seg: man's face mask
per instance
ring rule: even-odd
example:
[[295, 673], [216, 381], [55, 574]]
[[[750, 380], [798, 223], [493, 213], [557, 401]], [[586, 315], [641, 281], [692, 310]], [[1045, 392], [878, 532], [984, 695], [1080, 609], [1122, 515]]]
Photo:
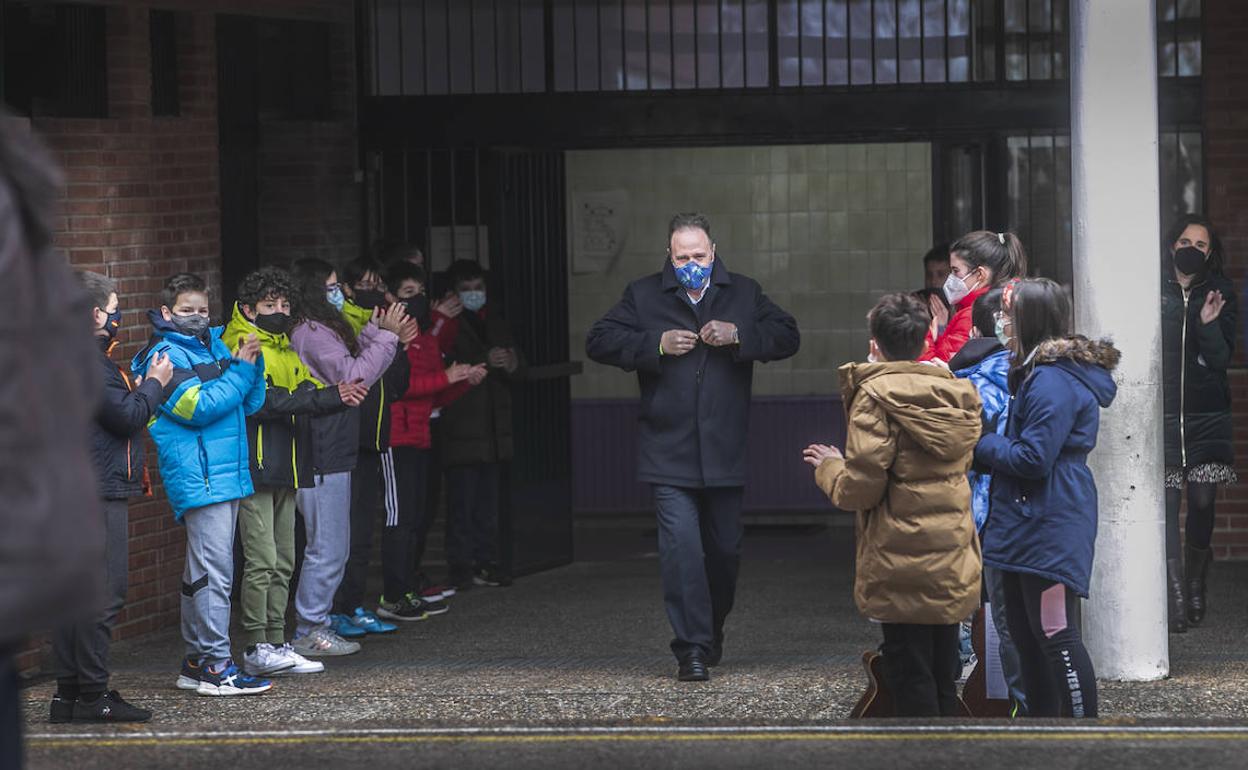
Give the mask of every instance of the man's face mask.
[[1173, 260], [1177, 270], [1186, 275], [1198, 275], [1204, 273], [1208, 257], [1204, 252], [1192, 245], [1175, 250]]
[[119, 309], [107, 314], [102, 330], [110, 341], [115, 338], [119, 331], [122, 317], [121, 311]]
[[687, 291], [699, 291], [705, 288], [709, 281], [713, 266], [713, 260], [710, 266], [704, 267], [691, 259], [684, 264], [674, 268], [675, 274], [678, 281]]

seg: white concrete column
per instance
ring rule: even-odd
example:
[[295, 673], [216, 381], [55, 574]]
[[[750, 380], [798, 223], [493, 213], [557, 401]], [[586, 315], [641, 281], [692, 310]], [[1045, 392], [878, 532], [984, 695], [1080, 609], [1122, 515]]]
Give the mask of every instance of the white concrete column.
[[1100, 679], [1140, 681], [1157, 679], [1168, 675], [1168, 631], [1165, 596], [1164, 515], [1159, 243], [1159, 170], [1155, 0], [1071, 0], [1071, 94], [1073, 197], [1073, 261], [1076, 329], [1091, 337], [1110, 336], [1123, 355], [1115, 377], [1119, 387], [1115, 404], [1103, 411], [1098, 446], [1089, 461], [1098, 484], [1100, 518], [1090, 599], [1085, 605], [1085, 634]]

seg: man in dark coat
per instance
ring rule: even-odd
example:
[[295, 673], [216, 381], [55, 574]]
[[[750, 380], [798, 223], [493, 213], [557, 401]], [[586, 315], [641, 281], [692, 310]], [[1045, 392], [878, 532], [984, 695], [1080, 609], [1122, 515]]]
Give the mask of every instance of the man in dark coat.
[[742, 532], [741, 507], [747, 472], [746, 446], [753, 364], [786, 358], [797, 353], [800, 341], [795, 319], [764, 296], [757, 281], [730, 272], [716, 256], [707, 218], [697, 214], [678, 214], [669, 224], [669, 260], [660, 272], [630, 283], [620, 302], [592, 327], [587, 338], [586, 353], [592, 360], [638, 373], [642, 404], [639, 443], [639, 480], [652, 484], [658, 520], [660, 556], [667, 613], [675, 634], [671, 647], [679, 662], [678, 678], [683, 681], [705, 681], [722, 656], [723, 626], [734, 600]]

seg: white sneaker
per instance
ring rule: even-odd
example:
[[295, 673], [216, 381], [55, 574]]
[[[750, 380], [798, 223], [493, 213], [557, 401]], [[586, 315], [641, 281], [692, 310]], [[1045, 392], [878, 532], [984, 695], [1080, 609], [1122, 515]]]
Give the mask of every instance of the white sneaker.
[[339, 656], [357, 653], [360, 649], [360, 644], [344, 639], [327, 627], [319, 627], [305, 636], [295, 639], [292, 644], [293, 650], [303, 656]]
[[267, 643], [256, 644], [254, 652], [244, 653], [244, 670], [249, 676], [260, 677], [275, 674], [289, 669], [297, 665], [294, 661], [279, 653], [278, 649]]
[[289, 642], [279, 647], [275, 647], [276, 653], [293, 662], [293, 666], [280, 672], [282, 675], [291, 674], [306, 674], [323, 672], [325, 668], [324, 664], [318, 661], [309, 660], [295, 651]]

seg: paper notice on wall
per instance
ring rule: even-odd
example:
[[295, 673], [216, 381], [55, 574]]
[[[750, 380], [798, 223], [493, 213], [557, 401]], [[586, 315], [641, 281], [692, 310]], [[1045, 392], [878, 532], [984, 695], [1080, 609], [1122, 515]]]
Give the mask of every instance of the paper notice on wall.
[[630, 194], [626, 189], [577, 193], [572, 202], [572, 271], [579, 274], [607, 272], [623, 250], [629, 225], [630, 209]]
[[997, 629], [992, 617], [990, 604], [985, 603], [983, 608], [985, 636], [985, 666], [987, 699], [1006, 700], [1009, 696], [1008, 687], [1005, 680], [1000, 655], [1000, 640]]

